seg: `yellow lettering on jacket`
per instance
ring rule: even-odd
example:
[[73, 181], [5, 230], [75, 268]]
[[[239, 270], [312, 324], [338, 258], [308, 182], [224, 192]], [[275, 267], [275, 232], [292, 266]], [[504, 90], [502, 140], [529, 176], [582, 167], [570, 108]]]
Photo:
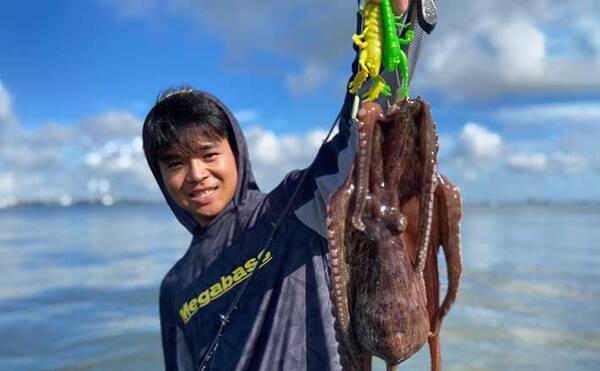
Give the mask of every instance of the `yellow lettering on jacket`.
[[223, 291], [227, 291], [234, 283], [234, 281], [232, 275], [228, 275], [226, 276], [222, 276], [220, 279], [221, 285], [223, 289]]
[[197, 297], [200, 307], [203, 307], [209, 304], [211, 300], [209, 290], [206, 290], [201, 293]]
[[216, 298], [220, 296], [223, 292], [220, 283], [217, 283], [210, 287], [210, 294], [211, 300]]
[[245, 267], [246, 271], [251, 272], [254, 270], [257, 264], [257, 259], [255, 258], [250, 258], [244, 265], [244, 269]]
[[236, 284], [242, 281], [246, 278], [248, 274], [244, 268], [243, 266], [239, 266], [232, 272], [233, 276], [233, 280], [234, 280]]
[[254, 257], [250, 258], [242, 265], [234, 268], [231, 273], [221, 276], [217, 282], [209, 286], [209, 288], [203, 291], [195, 297], [185, 302], [179, 310], [180, 319], [186, 324], [199, 310], [225, 294], [237, 285], [247, 279], [258, 265], [259, 270], [272, 260], [271, 252], [263, 250], [257, 255], [261, 257], [260, 264], [258, 264], [258, 259]]

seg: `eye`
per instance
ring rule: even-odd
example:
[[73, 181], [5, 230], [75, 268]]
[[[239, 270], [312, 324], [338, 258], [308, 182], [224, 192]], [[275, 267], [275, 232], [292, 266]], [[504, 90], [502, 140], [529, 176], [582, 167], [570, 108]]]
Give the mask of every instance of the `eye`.
[[216, 152], [210, 152], [204, 155], [204, 157], [205, 160], [211, 160], [215, 159], [218, 155], [220, 153]]
[[174, 160], [176, 161], [171, 161], [167, 163], [167, 168], [171, 169], [176, 168], [182, 165], [183, 163], [183, 162], [179, 160]]

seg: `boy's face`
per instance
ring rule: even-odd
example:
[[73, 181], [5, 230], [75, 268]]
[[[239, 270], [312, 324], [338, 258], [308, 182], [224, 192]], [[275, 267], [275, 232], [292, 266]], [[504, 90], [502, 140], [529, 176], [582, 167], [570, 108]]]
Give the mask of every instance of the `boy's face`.
[[169, 156], [167, 160], [159, 162], [162, 178], [170, 195], [179, 206], [191, 213], [202, 226], [206, 225], [223, 210], [226, 205], [232, 200], [236, 190], [238, 174], [235, 157], [227, 139], [212, 140], [203, 137], [198, 140], [198, 150], [191, 157]]

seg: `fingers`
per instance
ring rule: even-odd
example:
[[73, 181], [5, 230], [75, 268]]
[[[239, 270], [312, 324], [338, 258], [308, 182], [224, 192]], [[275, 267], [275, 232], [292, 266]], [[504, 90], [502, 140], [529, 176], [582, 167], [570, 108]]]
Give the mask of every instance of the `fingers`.
[[[391, 0], [392, 5], [393, 3], [394, 10], [396, 15], [399, 15], [405, 13], [408, 9], [409, 4], [409, 0]], [[380, 0], [371, 0], [370, 2], [374, 4], [378, 4], [382, 1]]]
[[408, 9], [409, 4], [409, 0], [395, 0], [391, 1], [393, 2], [395, 12], [397, 15], [405, 13]]

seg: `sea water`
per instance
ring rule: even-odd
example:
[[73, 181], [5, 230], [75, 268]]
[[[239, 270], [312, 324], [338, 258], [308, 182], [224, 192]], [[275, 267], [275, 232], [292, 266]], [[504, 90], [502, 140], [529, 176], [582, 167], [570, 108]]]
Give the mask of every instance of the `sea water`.
[[[164, 205], [117, 205], [112, 206], [26, 207], [0, 210], [0, 370], [163, 370], [158, 313], [158, 288], [161, 278], [186, 249], [191, 237]], [[600, 208], [585, 206], [514, 206], [510, 207], [466, 207], [462, 225], [463, 277], [459, 298], [444, 322], [442, 330], [442, 355], [444, 370], [599, 370], [600, 363]], [[400, 366], [401, 370], [429, 370], [429, 352], [425, 345], [422, 350]], [[374, 370], [385, 370], [383, 363], [376, 360]]]

